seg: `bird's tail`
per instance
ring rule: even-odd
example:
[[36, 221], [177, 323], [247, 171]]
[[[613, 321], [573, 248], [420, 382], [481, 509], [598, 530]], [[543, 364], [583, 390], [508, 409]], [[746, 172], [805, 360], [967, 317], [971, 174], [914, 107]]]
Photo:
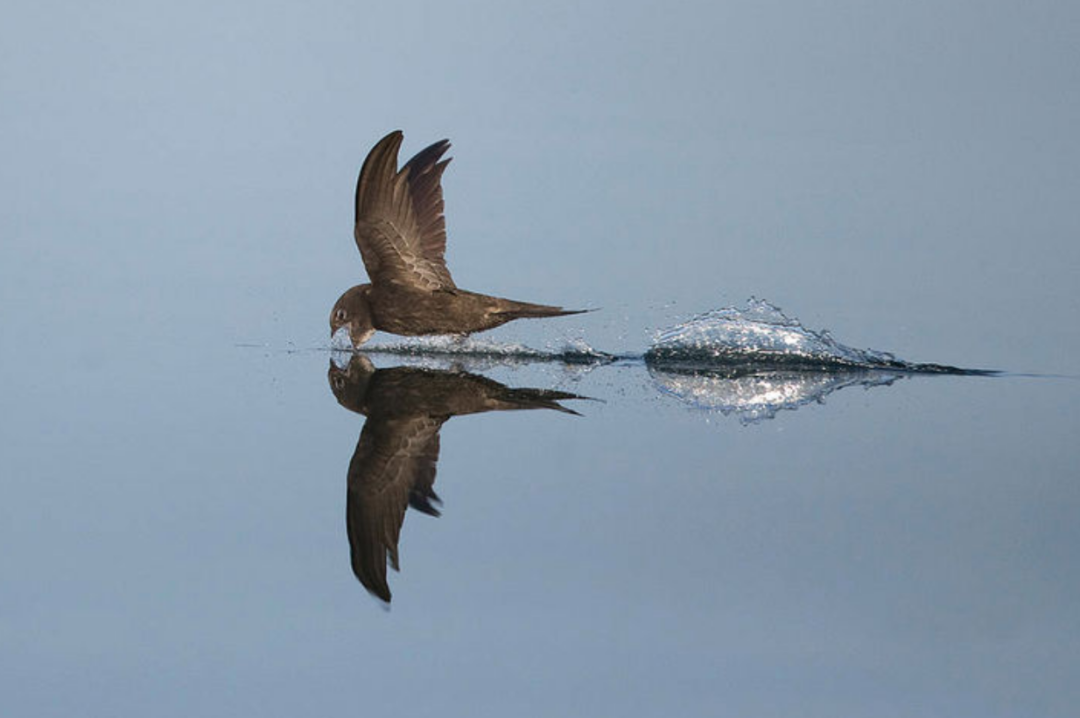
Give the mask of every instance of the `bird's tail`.
[[540, 318], [570, 315], [596, 311], [592, 309], [574, 310], [567, 310], [561, 307], [513, 301], [507, 301], [507, 306], [496, 311], [496, 314], [509, 320], [521, 318]]

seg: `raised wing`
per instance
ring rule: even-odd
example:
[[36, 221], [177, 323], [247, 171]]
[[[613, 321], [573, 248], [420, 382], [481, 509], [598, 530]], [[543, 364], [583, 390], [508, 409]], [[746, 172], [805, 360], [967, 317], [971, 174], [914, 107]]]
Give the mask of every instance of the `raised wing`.
[[440, 160], [451, 144], [445, 139], [424, 149], [398, 170], [398, 152], [404, 135], [396, 130], [380, 140], [366, 158], [358, 179], [355, 198], [356, 212], [354, 236], [373, 284], [393, 282], [431, 291], [456, 288], [444, 259], [446, 238], [441, 176], [450, 159]]
[[439, 500], [433, 490], [439, 450], [439, 431], [444, 419], [418, 416], [396, 419], [369, 418], [365, 423], [348, 471], [347, 526], [353, 572], [367, 590], [388, 603], [392, 597], [387, 581], [387, 564], [398, 570], [398, 541], [407, 506], [411, 504], [416, 510], [439, 515], [430, 502]]

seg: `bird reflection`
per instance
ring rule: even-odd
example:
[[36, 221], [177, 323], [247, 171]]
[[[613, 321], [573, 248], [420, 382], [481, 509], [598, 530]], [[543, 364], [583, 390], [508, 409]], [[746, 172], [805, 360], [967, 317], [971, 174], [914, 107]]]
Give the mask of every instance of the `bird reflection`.
[[337, 367], [331, 359], [328, 379], [334, 395], [343, 407], [367, 417], [348, 469], [346, 519], [353, 572], [368, 592], [389, 603], [392, 597], [387, 581], [387, 563], [398, 571], [398, 541], [407, 506], [431, 516], [439, 516], [439, 498], [433, 489], [439, 452], [439, 430], [453, 416], [505, 410], [548, 409], [579, 415], [558, 403], [563, 400], [584, 398], [570, 393], [545, 389], [513, 388], [473, 373], [400, 366], [378, 370], [364, 354], [354, 354], [346, 368]]

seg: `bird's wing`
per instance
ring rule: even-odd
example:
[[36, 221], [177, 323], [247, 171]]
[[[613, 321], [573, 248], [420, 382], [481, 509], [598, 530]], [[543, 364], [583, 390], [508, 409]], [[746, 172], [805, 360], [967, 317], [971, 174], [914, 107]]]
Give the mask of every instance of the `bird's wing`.
[[443, 194], [441, 184], [441, 176], [452, 158], [440, 159], [450, 147], [450, 142], [444, 139], [425, 148], [408, 161], [403, 169], [407, 169], [409, 187], [420, 230], [420, 246], [422, 255], [445, 274], [445, 278], [452, 287], [453, 283], [445, 263], [446, 231]]
[[403, 135], [396, 130], [380, 140], [366, 158], [358, 179], [355, 198], [356, 212], [354, 236], [373, 284], [394, 282], [432, 291], [456, 288], [444, 259], [446, 238], [441, 176], [450, 159], [439, 160], [451, 144], [445, 139], [421, 151], [399, 170], [396, 164]]
[[431, 512], [430, 499], [438, 500], [432, 489], [435, 478], [439, 449], [439, 431], [444, 419], [424, 416], [394, 419], [368, 418], [362, 431], [348, 471], [347, 526], [353, 571], [365, 588], [388, 603], [391, 595], [387, 581], [387, 563], [398, 570], [398, 541], [407, 506], [421, 499]]

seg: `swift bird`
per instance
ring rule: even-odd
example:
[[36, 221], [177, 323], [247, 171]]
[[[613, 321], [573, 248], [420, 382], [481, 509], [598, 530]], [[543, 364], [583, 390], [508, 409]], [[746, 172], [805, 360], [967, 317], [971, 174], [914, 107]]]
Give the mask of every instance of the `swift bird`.
[[369, 153], [361, 169], [356, 188], [354, 236], [371, 282], [350, 288], [336, 301], [330, 316], [331, 336], [346, 326], [354, 348], [359, 348], [377, 330], [403, 335], [453, 334], [462, 335], [491, 329], [516, 319], [560, 316], [587, 311], [510, 300], [458, 289], [444, 260], [446, 236], [441, 177], [450, 159], [440, 159], [450, 146], [448, 139], [437, 142], [415, 154], [401, 169], [397, 169], [398, 153], [404, 134], [396, 130], [379, 141]]

